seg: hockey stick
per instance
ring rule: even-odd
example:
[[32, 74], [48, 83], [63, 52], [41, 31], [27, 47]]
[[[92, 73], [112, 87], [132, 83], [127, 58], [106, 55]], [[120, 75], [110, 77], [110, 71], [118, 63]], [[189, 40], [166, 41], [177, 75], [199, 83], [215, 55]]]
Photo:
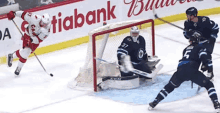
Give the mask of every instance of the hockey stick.
[[[140, 70], [138, 70], [133, 68], [133, 70], [129, 70], [132, 72], [149, 78], [154, 78], [158, 72], [162, 69], [163, 65], [161, 63], [151, 74], [144, 72]], [[103, 59], [99, 58], [94, 58], [96, 59], [107, 63], [110, 64], [120, 67], [122, 66], [114, 63], [111, 63]]]
[[44, 70], [46, 73], [52, 77], [53, 77], [53, 74], [51, 73], [49, 74], [44, 67], [40, 61], [35, 53], [34, 54], [35, 56]]
[[[197, 95], [201, 89], [201, 86], [198, 85], [198, 87], [196, 93]], [[204, 71], [203, 72], [204, 74]]]
[[[53, 77], [53, 74], [51, 73], [49, 74], [44, 67], [41, 62], [38, 58], [36, 54], [33, 52], [38, 61], [41, 65], [45, 72], [52, 77]], [[12, 20], [12, 21], [17, 28], [20, 33], [21, 33], [21, 34], [23, 38], [23, 35], [21, 31], [13, 19]]]
[[155, 8], [153, 6], [153, 13], [155, 18], [159, 20], [169, 24], [182, 30], [183, 30], [185, 29], [181, 27], [167, 21], [163, 19], [162, 19], [159, 17], [158, 16], [155, 12]]

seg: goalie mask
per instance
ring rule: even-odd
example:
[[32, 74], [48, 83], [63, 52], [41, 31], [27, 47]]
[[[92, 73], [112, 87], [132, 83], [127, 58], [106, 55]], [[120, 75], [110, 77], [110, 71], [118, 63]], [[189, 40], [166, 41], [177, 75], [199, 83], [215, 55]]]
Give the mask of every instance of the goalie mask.
[[48, 13], [46, 13], [42, 15], [42, 18], [40, 22], [40, 26], [42, 27], [46, 27], [50, 22], [50, 17]]
[[136, 41], [137, 43], [137, 39], [139, 36], [139, 32], [140, 32], [138, 28], [139, 27], [133, 26], [132, 28], [131, 26], [130, 35], [135, 43]]

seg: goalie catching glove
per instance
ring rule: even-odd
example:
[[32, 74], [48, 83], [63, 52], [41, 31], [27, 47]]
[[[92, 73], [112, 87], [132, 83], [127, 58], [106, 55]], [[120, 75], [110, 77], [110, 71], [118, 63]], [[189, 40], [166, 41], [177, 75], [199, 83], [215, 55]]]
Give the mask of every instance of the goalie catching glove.
[[130, 56], [128, 55], [121, 55], [120, 64], [121, 62], [120, 70], [125, 73], [127, 73], [134, 70], [134, 69], [131, 63]]

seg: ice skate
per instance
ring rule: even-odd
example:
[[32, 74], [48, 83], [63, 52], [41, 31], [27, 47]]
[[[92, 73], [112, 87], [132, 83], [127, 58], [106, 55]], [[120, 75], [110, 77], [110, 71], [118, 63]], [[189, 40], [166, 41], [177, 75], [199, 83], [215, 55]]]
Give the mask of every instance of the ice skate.
[[153, 102], [149, 103], [149, 107], [148, 110], [152, 110], [159, 102], [155, 100]]
[[213, 102], [216, 113], [220, 113], [220, 103], [218, 101], [214, 101], [216, 102]]
[[8, 54], [7, 60], [8, 66], [9, 67], [13, 66], [12, 65], [13, 58], [13, 54]]
[[17, 67], [14, 73], [15, 73], [15, 76], [19, 76], [21, 69], [20, 67]]

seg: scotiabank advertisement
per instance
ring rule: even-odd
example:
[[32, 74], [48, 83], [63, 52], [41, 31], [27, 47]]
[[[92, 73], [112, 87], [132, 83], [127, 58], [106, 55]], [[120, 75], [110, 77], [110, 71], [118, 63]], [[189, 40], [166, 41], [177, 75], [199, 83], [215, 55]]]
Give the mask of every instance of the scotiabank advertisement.
[[[198, 10], [219, 7], [220, 3], [213, 0], [195, 1], [197, 0], [85, 0], [76, 2], [49, 8], [32, 12], [41, 15], [45, 13], [49, 13], [51, 17], [51, 24], [52, 24], [50, 36], [39, 45], [42, 47], [75, 39], [88, 35], [88, 32], [98, 27], [102, 26], [103, 22], [112, 23], [123, 21], [131, 20], [154, 19], [152, 8], [155, 7], [157, 13], [160, 17], [164, 17], [181, 13], [184, 13], [186, 9], [192, 6], [196, 7]], [[6, 18], [0, 19], [0, 23], [1, 27], [0, 28], [0, 57], [5, 55], [9, 52], [12, 52], [17, 49], [21, 48], [21, 34], [13, 23]], [[24, 31], [24, 27], [27, 23], [17, 16], [14, 20], [23, 32]]]

